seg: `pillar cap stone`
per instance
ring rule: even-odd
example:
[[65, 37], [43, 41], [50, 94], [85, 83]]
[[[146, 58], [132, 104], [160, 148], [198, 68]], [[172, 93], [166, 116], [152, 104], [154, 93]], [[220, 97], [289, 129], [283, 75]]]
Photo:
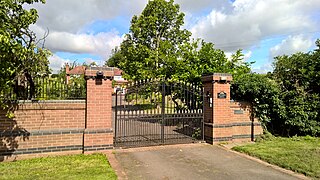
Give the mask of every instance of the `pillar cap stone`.
[[114, 76], [114, 71], [112, 67], [90, 67], [85, 70], [85, 78], [88, 79], [96, 79], [97, 71], [102, 71], [103, 77], [103, 79], [110, 79], [112, 80]]
[[212, 73], [210, 74], [206, 74], [202, 75], [202, 82], [227, 82], [231, 82], [232, 80], [232, 75], [228, 73]]

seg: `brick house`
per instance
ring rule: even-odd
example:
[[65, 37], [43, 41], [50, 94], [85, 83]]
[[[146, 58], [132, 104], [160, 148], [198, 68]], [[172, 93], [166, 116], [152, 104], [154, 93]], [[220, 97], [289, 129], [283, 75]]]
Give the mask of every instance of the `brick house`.
[[76, 76], [84, 75], [85, 73], [86, 67], [84, 66], [78, 66], [74, 67], [71, 71], [68, 63], [65, 65], [66, 69], [66, 83], [68, 84], [70, 80], [71, 75]]

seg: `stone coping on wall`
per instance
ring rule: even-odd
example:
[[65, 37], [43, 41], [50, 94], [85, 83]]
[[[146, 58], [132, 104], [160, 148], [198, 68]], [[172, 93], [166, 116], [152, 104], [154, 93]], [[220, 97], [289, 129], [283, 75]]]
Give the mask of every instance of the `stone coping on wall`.
[[21, 136], [33, 136], [52, 135], [73, 134], [92, 134], [109, 133], [113, 133], [113, 129], [112, 128], [98, 129], [86, 129], [80, 128], [74, 129], [70, 129], [66, 128], [68, 129], [59, 129], [41, 130], [22, 131], [7, 131], [1, 132], [0, 130], [0, 137], [4, 137]]
[[85, 100], [19, 100], [15, 101], [11, 101], [11, 103], [17, 103], [22, 104], [27, 103], [25, 104], [40, 103], [64, 103], [68, 104], [71, 103], [84, 103], [87, 101]]
[[37, 101], [33, 100], [17, 100], [19, 101], [15, 101], [7, 102], [8, 105], [14, 107], [13, 111], [28, 110], [85, 110], [85, 108], [86, 100], [41, 100]]

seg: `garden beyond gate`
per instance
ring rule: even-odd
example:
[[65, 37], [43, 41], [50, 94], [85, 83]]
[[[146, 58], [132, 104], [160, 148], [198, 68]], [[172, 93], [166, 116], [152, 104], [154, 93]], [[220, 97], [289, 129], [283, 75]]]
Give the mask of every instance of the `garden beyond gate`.
[[192, 84], [181, 82], [174, 82], [166, 80], [149, 80], [138, 81], [128, 84], [126, 88], [117, 90], [116, 93], [115, 105], [114, 144], [117, 147], [125, 147], [146, 146], [168, 144], [188, 143], [203, 140], [203, 90], [202, 85], [196, 84]]

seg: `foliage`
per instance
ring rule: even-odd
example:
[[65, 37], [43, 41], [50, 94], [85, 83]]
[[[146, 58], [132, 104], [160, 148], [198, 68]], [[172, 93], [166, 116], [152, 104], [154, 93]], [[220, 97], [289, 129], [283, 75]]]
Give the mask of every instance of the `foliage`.
[[285, 55], [281, 56], [275, 58], [274, 66], [275, 66], [274, 72], [266, 76], [254, 74], [248, 75], [243, 75], [238, 78], [233, 85], [233, 99], [248, 101], [252, 103], [254, 115], [260, 119], [261, 121], [270, 132], [276, 135], [288, 136], [299, 135], [305, 135], [320, 136], [320, 117], [319, 113], [320, 105], [320, 49], [320, 43], [319, 39], [316, 43], [318, 48], [312, 52], [304, 53], [297, 53], [289, 56]]
[[86, 95], [86, 85], [84, 77], [84, 75], [80, 75], [77, 77], [71, 77], [69, 82], [67, 84], [65, 77], [61, 78], [58, 77], [54, 78], [49, 78], [47, 79], [47, 83], [41, 83], [38, 89], [42, 88], [42, 91], [39, 91], [38, 95], [41, 99], [50, 100], [57, 99], [61, 100], [70, 99], [85, 99]]
[[[57, 83], [61, 82], [63, 83], [59, 86], [56, 87], [63, 87], [62, 89], [56, 88], [51, 88], [52, 90], [51, 94], [57, 94], [56, 98], [59, 99], [76, 99], [80, 98], [81, 99], [85, 97], [86, 91], [86, 81], [84, 77], [84, 74], [78, 75], [71, 75], [68, 84], [66, 84], [66, 64], [65, 64], [59, 69], [58, 74], [54, 74], [54, 75], [52, 79], [53, 83]], [[87, 67], [96, 66], [94, 62], [90, 64], [82, 63], [84, 64], [77, 63], [77, 61], [73, 61], [69, 66], [69, 70], [71, 70], [78, 66], [83, 66]], [[65, 95], [61, 96], [61, 90], [64, 90]], [[50, 97], [50, 99], [54, 98], [55, 97]]]
[[[49, 72], [47, 57], [50, 55], [49, 51], [38, 46], [38, 42], [34, 33], [29, 28], [30, 25], [35, 23], [38, 17], [36, 10], [32, 8], [28, 10], [24, 9], [25, 5], [39, 2], [44, 3], [44, 0], [1, 0], [0, 7], [0, 14], [1, 20], [0, 27], [0, 92], [2, 92], [13, 87], [14, 87], [15, 92], [24, 87], [20, 84], [22, 80], [26, 80], [30, 85], [29, 97], [31, 97], [35, 94], [34, 77], [46, 74]], [[0, 97], [0, 102], [1, 106], [4, 106], [3, 101], [3, 97]]]
[[114, 171], [107, 160], [105, 155], [99, 154], [86, 155], [80, 154], [82, 155], [76, 155], [55, 157], [37, 158], [27, 160], [23, 160], [14, 162], [8, 162], [0, 163], [0, 179], [53, 179], [51, 180], [60, 179], [72, 179], [76, 180], [81, 179], [118, 179]]
[[232, 54], [230, 58], [227, 58], [225, 54], [222, 50], [214, 48], [214, 44], [205, 42], [198, 39], [190, 42], [184, 43], [181, 48], [180, 55], [181, 53], [180, 60], [175, 63], [177, 63], [175, 69], [170, 69], [170, 71], [174, 73], [173, 77], [174, 79], [185, 80], [189, 82], [201, 82], [202, 75], [207, 74], [214, 73], [212, 72], [228, 73], [232, 74], [235, 79], [237, 79], [239, 75], [249, 73], [251, 69], [250, 68], [251, 63], [243, 62], [243, 55], [240, 49], [236, 53]]
[[105, 65], [106, 65], [110, 67], [120, 67], [120, 62], [124, 62], [125, 59], [123, 58], [125, 58], [123, 54], [122, 55], [122, 50], [121, 52], [119, 47], [115, 47], [115, 49], [112, 49], [111, 57], [106, 61]]
[[149, 2], [142, 12], [140, 16], [134, 16], [131, 21], [130, 32], [125, 36], [125, 40], [120, 45], [121, 53], [124, 57], [120, 63], [120, 67], [127, 75], [131, 79], [136, 80], [148, 78], [161, 77], [165, 76], [169, 78], [171, 74], [169, 70], [175, 67], [175, 63], [177, 60], [177, 52], [179, 52], [179, 46], [189, 40], [190, 32], [181, 28], [184, 23], [184, 14], [179, 11], [179, 5], [174, 4], [173, 0], [168, 1], [162, 0], [154, 0]]
[[285, 115], [285, 111], [281, 97], [280, 89], [278, 85], [275, 81], [268, 78], [264, 75], [258, 74], [245, 74], [240, 76], [237, 80], [233, 82], [232, 86], [231, 95], [233, 99], [250, 102], [252, 106], [252, 110], [253, 116], [258, 118], [263, 125], [264, 129], [276, 134], [283, 134], [283, 132], [278, 132], [285, 129], [282, 121]]
[[284, 138], [276, 137], [269, 138], [265, 140], [260, 141], [254, 144], [250, 144], [242, 146], [237, 146], [232, 149], [238, 151], [239, 151], [259, 158], [272, 164], [300, 173], [302, 173], [308, 176], [316, 178], [320, 178], [320, 155], [319, 150], [320, 138], [307, 136], [303, 137]]
[[288, 127], [288, 133], [292, 135], [296, 134], [301, 135], [320, 135], [320, 116], [319, 112], [320, 106], [320, 46], [320, 40], [317, 40], [317, 49], [311, 52], [305, 53], [297, 53], [290, 56], [284, 55], [275, 58], [273, 77], [280, 86], [281, 88], [283, 101], [286, 108], [287, 115], [285, 123]]

